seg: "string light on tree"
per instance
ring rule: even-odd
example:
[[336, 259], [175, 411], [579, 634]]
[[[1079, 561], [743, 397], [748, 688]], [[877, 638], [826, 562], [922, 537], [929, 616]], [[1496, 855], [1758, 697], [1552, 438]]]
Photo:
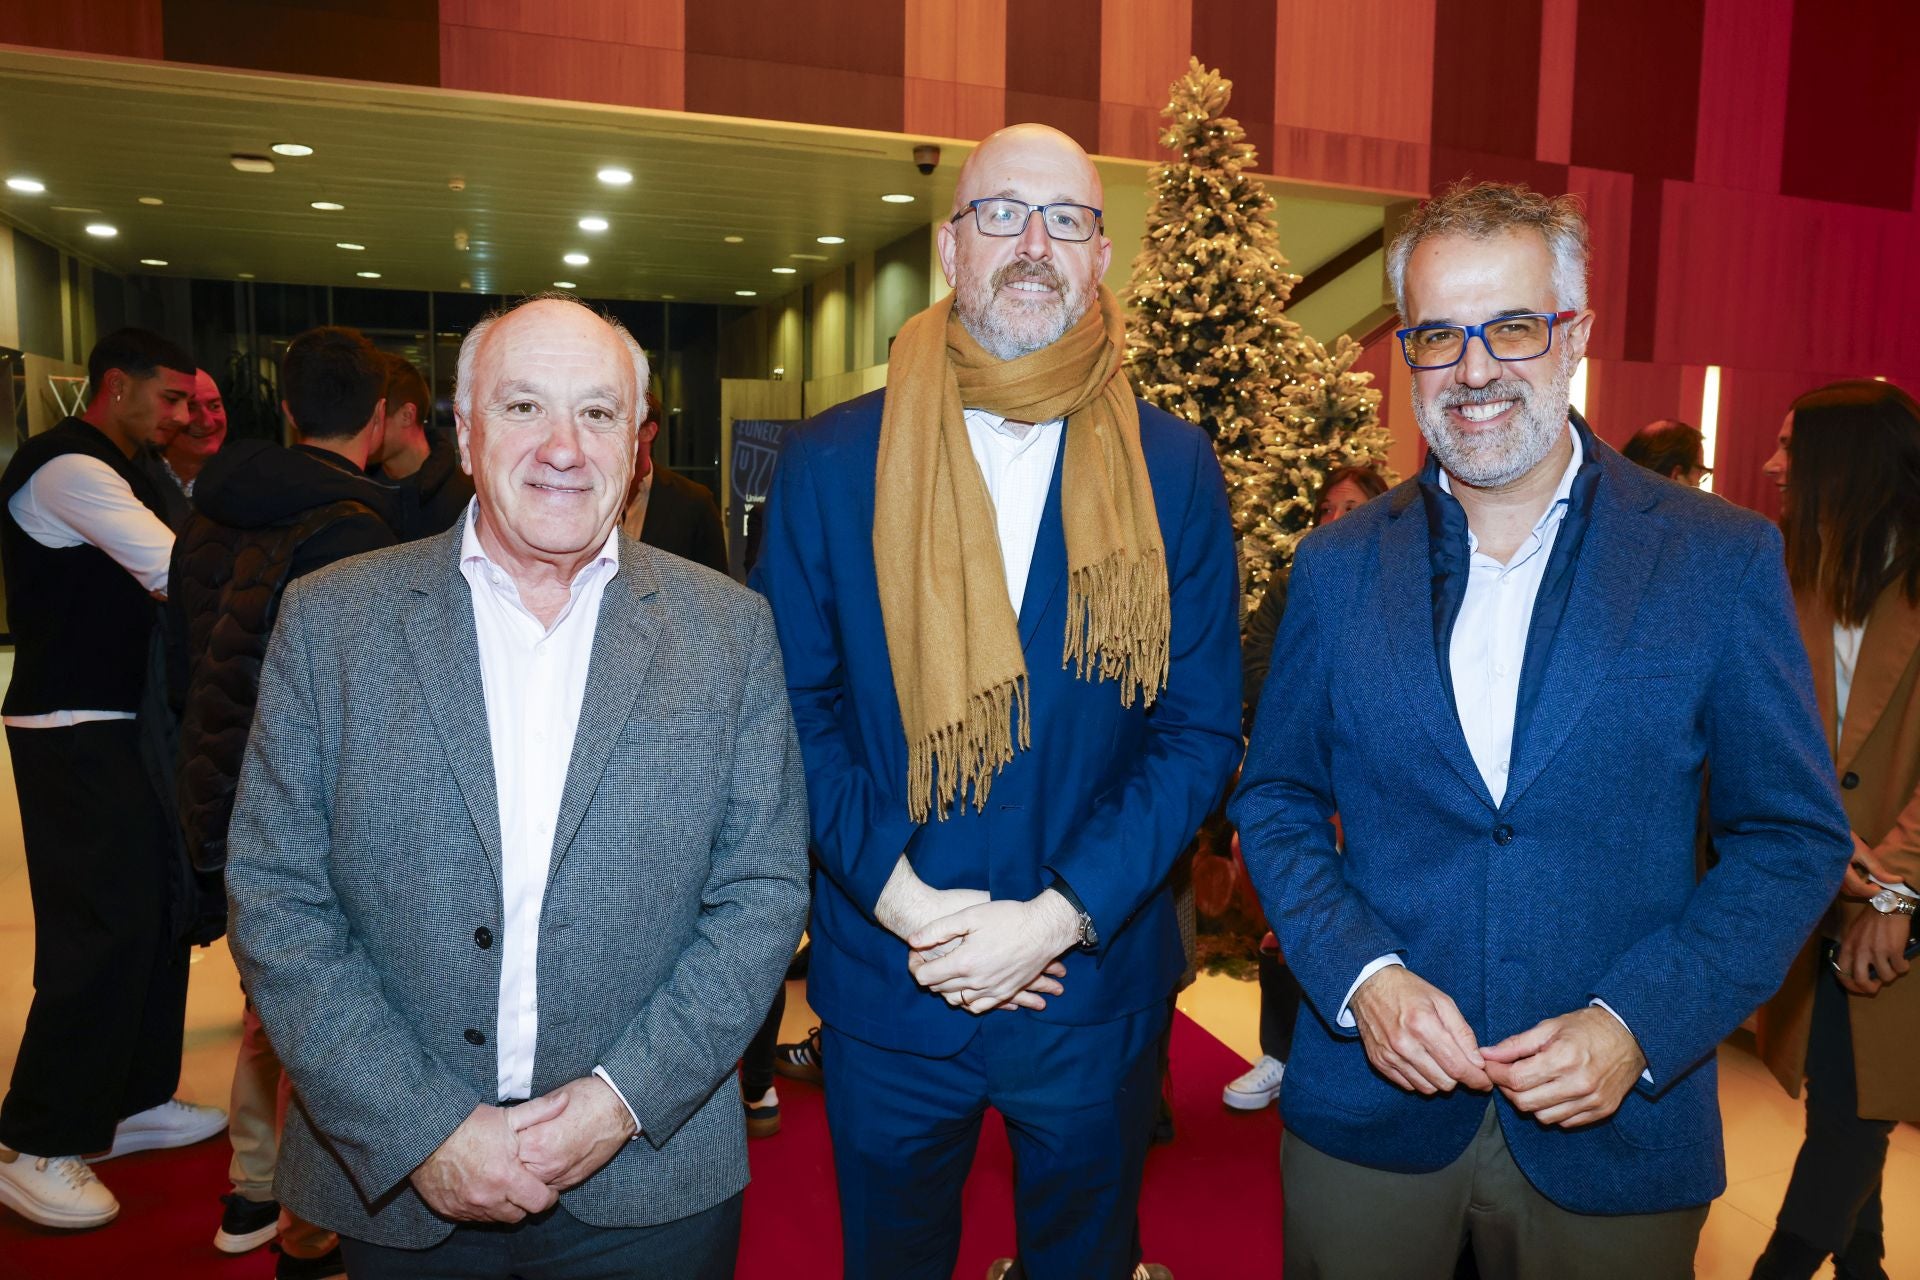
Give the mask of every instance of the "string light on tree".
[[1179, 158], [1150, 172], [1147, 227], [1129, 291], [1129, 372], [1141, 397], [1209, 431], [1226, 480], [1232, 519], [1240, 547], [1244, 607], [1250, 614], [1276, 573], [1283, 573], [1298, 539], [1309, 529], [1326, 474], [1343, 466], [1372, 464], [1384, 472], [1390, 436], [1378, 423], [1379, 392], [1370, 386], [1371, 375], [1352, 371], [1361, 348], [1343, 335], [1330, 351], [1283, 312], [1298, 277], [1288, 272], [1273, 223], [1273, 199], [1253, 172], [1257, 156], [1238, 121], [1226, 115], [1232, 83], [1196, 60], [1174, 85], [1160, 142]]

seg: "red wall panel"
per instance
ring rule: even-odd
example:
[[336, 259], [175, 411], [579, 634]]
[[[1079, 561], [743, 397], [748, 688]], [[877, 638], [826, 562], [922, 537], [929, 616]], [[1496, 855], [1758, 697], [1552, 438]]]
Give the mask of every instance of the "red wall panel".
[[1580, 5], [1571, 156], [1576, 164], [1670, 178], [1692, 178], [1706, 0], [1608, 0]]
[[905, 5], [899, 0], [700, 0], [686, 5], [686, 110], [897, 131], [904, 125]]
[[1484, 152], [1531, 161], [1535, 157], [1542, 27], [1541, 0], [1438, 0], [1436, 8], [1432, 102], [1433, 140], [1436, 151]]
[[1781, 180], [1783, 193], [1900, 210], [1914, 208], [1916, 135], [1920, 135], [1920, 91], [1916, 91], [1915, 36], [1920, 26], [1912, 0], [1823, 0], [1798, 6], [1794, 19]]
[[1217, 68], [1235, 82], [1233, 109], [1259, 154], [1261, 169], [1269, 171], [1275, 148], [1272, 108], [1275, 98], [1276, 10], [1272, 0], [1192, 0], [1192, 50], [1206, 65]]
[[0, 0], [0, 40], [30, 47], [106, 55], [157, 59], [165, 57], [160, 0], [88, 0], [84, 3], [51, 3], [46, 0]]
[[1046, 4], [1017, 4], [1009, 7], [1006, 46], [1006, 109], [1009, 122], [1036, 121], [1061, 129], [1090, 150], [1098, 149], [1100, 137], [1101, 42], [1101, 0], [1057, 0]]
[[1778, 192], [1784, 135], [1794, 0], [1706, 0], [1695, 151], [1694, 179], [1702, 183], [1768, 193]]

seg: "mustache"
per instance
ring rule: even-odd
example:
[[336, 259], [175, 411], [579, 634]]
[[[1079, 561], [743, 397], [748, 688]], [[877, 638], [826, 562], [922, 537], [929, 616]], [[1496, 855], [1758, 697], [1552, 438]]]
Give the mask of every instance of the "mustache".
[[991, 289], [997, 290], [1004, 285], [1017, 282], [1041, 283], [1063, 295], [1067, 292], [1061, 276], [1048, 262], [1012, 262], [996, 271], [990, 281]]
[[1507, 400], [1518, 400], [1531, 404], [1532, 388], [1527, 384], [1518, 380], [1501, 379], [1478, 388], [1468, 387], [1451, 387], [1436, 396], [1434, 402], [1437, 407], [1445, 408]]

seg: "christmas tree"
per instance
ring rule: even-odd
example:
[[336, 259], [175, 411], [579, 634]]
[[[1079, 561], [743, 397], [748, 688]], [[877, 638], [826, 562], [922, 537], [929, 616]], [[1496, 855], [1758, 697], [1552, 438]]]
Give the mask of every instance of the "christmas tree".
[[1161, 143], [1180, 157], [1151, 171], [1147, 228], [1130, 287], [1129, 372], [1141, 397], [1209, 431], [1225, 476], [1233, 524], [1240, 546], [1244, 608], [1251, 613], [1275, 574], [1283, 571], [1300, 536], [1310, 529], [1325, 475], [1344, 466], [1372, 464], [1384, 471], [1389, 435], [1378, 425], [1379, 392], [1370, 387], [1371, 375], [1352, 371], [1361, 348], [1343, 335], [1330, 352], [1283, 312], [1296, 282], [1278, 245], [1272, 198], [1252, 170], [1257, 157], [1238, 121], [1225, 114], [1233, 83], [1195, 60], [1173, 87]]

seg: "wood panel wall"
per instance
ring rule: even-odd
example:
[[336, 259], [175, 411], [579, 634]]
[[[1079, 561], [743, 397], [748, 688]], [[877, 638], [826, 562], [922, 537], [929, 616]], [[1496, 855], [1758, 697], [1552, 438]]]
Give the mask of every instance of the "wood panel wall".
[[1012, 120], [1045, 119], [1102, 154], [1156, 160], [1165, 88], [1195, 53], [1236, 80], [1235, 110], [1260, 148], [1263, 168], [1288, 179], [1420, 196], [1464, 177], [1513, 179], [1585, 196], [1594, 229], [1592, 420], [1612, 440], [1653, 417], [1695, 418], [1706, 365], [1722, 367], [1720, 491], [1766, 510], [1773, 496], [1756, 474], [1788, 398], [1835, 375], [1883, 375], [1920, 387], [1920, 327], [1905, 312], [1920, 289], [1920, 96], [1910, 88], [1916, 48], [1913, 0], [1316, 0], [1059, 0], [1040, 6], [997, 0], [510, 0], [0, 0], [0, 31], [8, 42], [109, 55], [170, 59], [885, 130], [925, 139], [975, 139]]

